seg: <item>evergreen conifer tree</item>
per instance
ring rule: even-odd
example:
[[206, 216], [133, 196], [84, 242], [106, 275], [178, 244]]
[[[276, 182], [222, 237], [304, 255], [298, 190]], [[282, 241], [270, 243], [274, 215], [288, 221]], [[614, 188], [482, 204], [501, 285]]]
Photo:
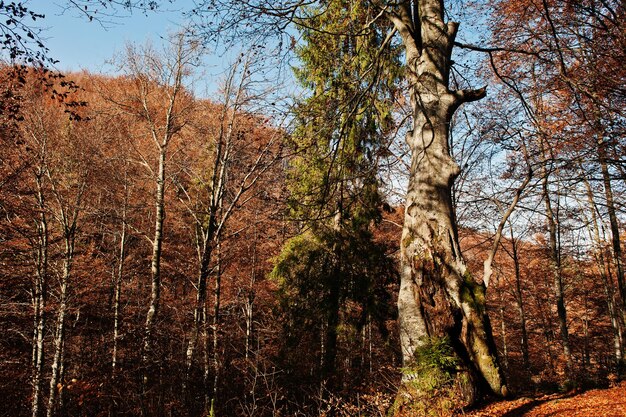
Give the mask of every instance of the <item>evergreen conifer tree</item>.
[[[288, 326], [292, 335], [297, 338], [296, 329], [319, 328], [321, 357], [320, 376], [331, 388], [336, 379], [334, 374], [340, 329], [361, 328], [370, 317], [380, 322], [390, 315], [388, 287], [396, 275], [394, 263], [387, 254], [387, 246], [374, 241], [372, 227], [382, 219], [383, 198], [379, 189], [379, 161], [385, 154], [386, 141], [393, 127], [391, 115], [399, 65], [397, 50], [387, 48], [384, 57], [373, 57], [368, 53], [373, 48], [380, 48], [384, 41], [384, 28], [376, 27], [363, 31], [363, 22], [371, 17], [361, 3], [331, 2], [322, 20], [313, 18], [300, 30], [304, 42], [296, 51], [302, 65], [294, 71], [302, 86], [310, 91], [310, 95], [299, 103], [296, 112], [296, 127], [289, 144], [298, 154], [290, 163], [288, 181], [291, 197], [291, 214], [300, 226], [300, 234], [287, 242], [277, 260], [273, 274], [281, 286], [283, 306], [289, 318]], [[350, 316], [344, 306], [349, 303], [360, 307]], [[318, 11], [311, 9], [310, 16]]]

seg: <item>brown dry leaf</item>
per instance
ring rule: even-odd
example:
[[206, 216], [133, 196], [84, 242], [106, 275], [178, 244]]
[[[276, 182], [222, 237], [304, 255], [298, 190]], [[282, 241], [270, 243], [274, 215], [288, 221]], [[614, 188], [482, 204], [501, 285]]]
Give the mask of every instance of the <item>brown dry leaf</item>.
[[513, 400], [496, 402], [477, 410], [463, 414], [468, 417], [550, 417], [557, 416], [580, 417], [626, 417], [626, 381], [619, 385], [610, 389], [596, 389], [581, 393], [575, 391], [568, 393], [561, 394], [541, 395], [534, 398], [523, 397]]

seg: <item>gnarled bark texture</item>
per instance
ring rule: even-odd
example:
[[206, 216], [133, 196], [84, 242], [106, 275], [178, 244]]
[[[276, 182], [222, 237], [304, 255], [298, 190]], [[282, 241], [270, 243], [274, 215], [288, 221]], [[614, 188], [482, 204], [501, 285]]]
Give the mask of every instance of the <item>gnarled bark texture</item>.
[[[507, 394], [497, 360], [489, 323], [484, 306], [484, 286], [474, 281], [466, 267], [459, 246], [451, 195], [452, 184], [460, 171], [458, 164], [450, 157], [449, 140], [449, 126], [453, 113], [462, 103], [479, 99], [485, 96], [485, 89], [450, 91], [449, 86], [450, 58], [458, 24], [444, 21], [443, 1], [437, 0], [421, 0], [417, 2], [405, 1], [390, 17], [405, 44], [414, 120], [413, 130], [406, 137], [412, 157], [401, 246], [401, 285], [398, 302], [401, 343], [405, 367], [410, 367], [416, 351], [430, 340], [448, 338], [464, 373], [469, 376], [472, 386], [501, 395]], [[467, 398], [470, 402], [476, 399], [475, 391]], [[420, 377], [411, 375], [407, 379]]]

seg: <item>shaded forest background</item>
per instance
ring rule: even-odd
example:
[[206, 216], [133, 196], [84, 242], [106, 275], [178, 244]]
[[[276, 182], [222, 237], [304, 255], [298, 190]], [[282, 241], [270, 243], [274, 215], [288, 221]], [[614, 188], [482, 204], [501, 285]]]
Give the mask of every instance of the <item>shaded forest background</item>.
[[[303, 106], [295, 117], [280, 115], [275, 108], [275, 90], [259, 81], [265, 67], [262, 47], [245, 51], [226, 73], [214, 98], [196, 98], [191, 87], [202, 47], [177, 35], [163, 48], [130, 46], [118, 64], [125, 70], [118, 76], [78, 73], [61, 75], [42, 67], [5, 64], [0, 74], [0, 211], [0, 389], [6, 405], [2, 415], [261, 415], [386, 415], [403, 378], [395, 307], [399, 283], [397, 267], [404, 209], [395, 193], [408, 169], [403, 141], [407, 103], [402, 84], [389, 92], [385, 123], [375, 122], [382, 141], [349, 149], [356, 154], [368, 148], [371, 154], [348, 159], [354, 177], [338, 177], [346, 190], [341, 199], [322, 198], [315, 178], [331, 185], [333, 165], [316, 153], [323, 145], [298, 140], [312, 110]], [[481, 62], [459, 58], [464, 71], [489, 84], [488, 99], [463, 107], [453, 122], [452, 154], [464, 169], [455, 184], [455, 205], [462, 251], [477, 282], [485, 281], [488, 311], [502, 368], [513, 391], [527, 392], [611, 385], [623, 376], [626, 291], [624, 287], [624, 55], [623, 6], [607, 2], [499, 2], [488, 13], [494, 47]], [[335, 230], [330, 203], [354, 207], [350, 229]], [[345, 265], [339, 289], [323, 273], [329, 265]], [[468, 82], [459, 71], [453, 81], [463, 88]]]

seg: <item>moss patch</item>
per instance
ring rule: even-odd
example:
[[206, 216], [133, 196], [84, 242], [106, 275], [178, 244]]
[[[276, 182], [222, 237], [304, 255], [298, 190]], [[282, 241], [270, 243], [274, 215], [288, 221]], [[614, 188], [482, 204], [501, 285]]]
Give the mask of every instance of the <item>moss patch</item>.
[[453, 412], [468, 404], [468, 390], [473, 393], [472, 383], [468, 373], [460, 369], [460, 361], [453, 349], [448, 338], [430, 338], [423, 345], [416, 350], [413, 363], [402, 370], [404, 376], [402, 386], [391, 409], [388, 414], [392, 417], [426, 416], [431, 417], [452, 415]]
[[478, 283], [474, 280], [469, 271], [467, 271], [463, 274], [463, 278], [461, 292], [461, 300], [468, 304], [480, 314], [484, 314], [485, 298], [485, 288], [482, 283]]

